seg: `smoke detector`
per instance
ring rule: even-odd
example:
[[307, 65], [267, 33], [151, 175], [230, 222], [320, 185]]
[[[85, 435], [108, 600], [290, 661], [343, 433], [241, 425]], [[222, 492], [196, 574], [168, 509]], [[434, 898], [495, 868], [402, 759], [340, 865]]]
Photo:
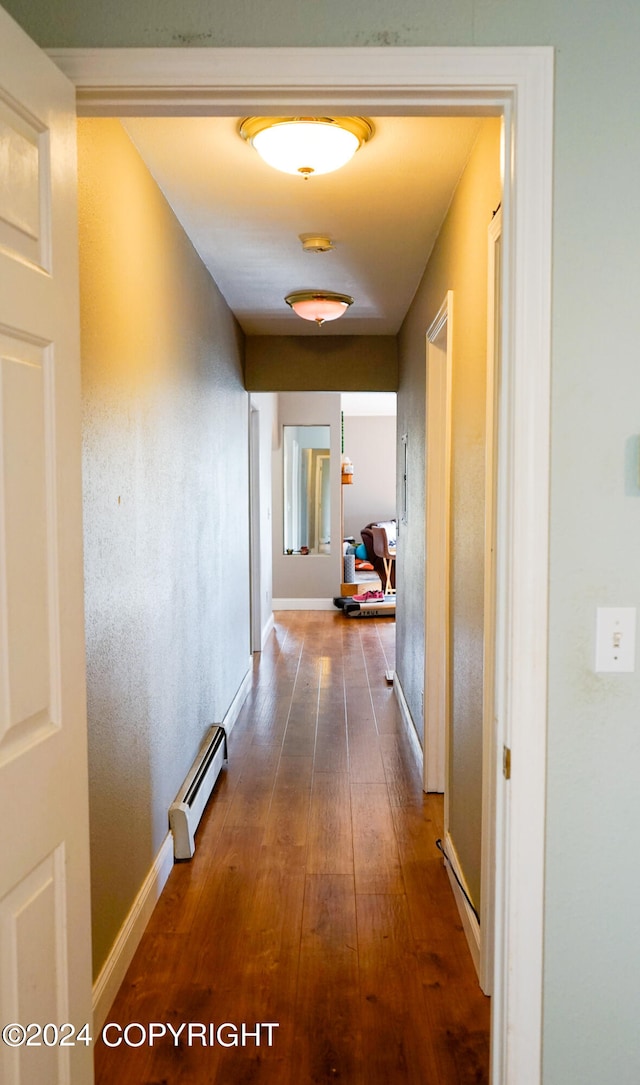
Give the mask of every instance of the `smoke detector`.
[[333, 251], [333, 241], [325, 235], [306, 234], [299, 235], [302, 244], [303, 252], [309, 252], [320, 253]]

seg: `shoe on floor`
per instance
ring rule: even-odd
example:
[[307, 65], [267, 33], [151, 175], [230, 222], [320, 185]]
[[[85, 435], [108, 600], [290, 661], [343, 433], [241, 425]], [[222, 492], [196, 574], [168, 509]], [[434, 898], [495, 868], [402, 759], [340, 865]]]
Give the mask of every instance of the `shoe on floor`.
[[370, 590], [361, 594], [355, 595], [351, 597], [354, 602], [361, 603], [363, 602], [384, 601], [384, 593], [381, 591]]

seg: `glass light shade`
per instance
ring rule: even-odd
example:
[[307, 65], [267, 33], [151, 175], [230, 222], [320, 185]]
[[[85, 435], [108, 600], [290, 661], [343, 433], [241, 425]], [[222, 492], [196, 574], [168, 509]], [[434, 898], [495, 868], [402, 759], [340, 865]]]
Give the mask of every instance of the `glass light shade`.
[[324, 174], [339, 169], [352, 158], [359, 146], [359, 140], [353, 133], [335, 125], [314, 121], [290, 121], [267, 128], [253, 138], [253, 146], [266, 163], [278, 170], [292, 174]]
[[265, 162], [277, 170], [291, 174], [300, 174], [305, 177], [331, 172], [340, 168], [350, 160], [362, 143], [369, 139], [373, 133], [373, 126], [367, 119], [357, 117], [335, 118], [283, 117], [267, 118], [256, 117], [244, 119], [239, 130], [242, 137], [250, 142]]
[[353, 301], [350, 296], [331, 292], [321, 292], [301, 291], [287, 296], [285, 300], [297, 315], [303, 319], [316, 322], [320, 326], [325, 322], [335, 320], [344, 314]]

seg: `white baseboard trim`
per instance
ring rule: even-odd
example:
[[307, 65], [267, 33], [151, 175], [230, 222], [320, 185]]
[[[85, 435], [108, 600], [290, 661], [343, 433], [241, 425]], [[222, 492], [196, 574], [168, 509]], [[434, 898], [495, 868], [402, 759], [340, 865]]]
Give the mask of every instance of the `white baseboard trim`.
[[173, 836], [168, 833], [138, 893], [93, 987], [93, 1018], [94, 1036], [102, 1028], [153, 911], [172, 869], [174, 861]]
[[464, 886], [465, 891], [469, 892], [455, 847], [449, 833], [445, 833], [445, 849], [448, 857], [445, 861], [445, 865], [462, 923], [478, 978], [480, 977], [480, 926], [477, 918], [460, 888], [454, 875], [454, 871]]
[[261, 648], [264, 649], [269, 636], [273, 629], [275, 624], [273, 612], [271, 612], [263, 628], [261, 638]]
[[[93, 987], [93, 1021], [95, 1034], [102, 1028], [156, 904], [166, 883], [174, 863], [173, 835], [169, 831], [138, 893]], [[247, 671], [222, 723], [227, 735], [232, 730], [252, 685], [252, 661], [250, 658]]]
[[239, 688], [221, 723], [227, 736], [230, 734], [251, 688], [253, 679], [253, 660], [250, 655], [247, 670]]
[[317, 611], [324, 610], [334, 610], [335, 608], [332, 599], [320, 598], [292, 598], [288, 599], [283, 598], [272, 600], [273, 611], [287, 611], [302, 610]]
[[423, 752], [413, 719], [400, 682], [396, 672], [394, 672], [394, 692], [400, 708], [407, 735], [421, 775], [423, 771]]

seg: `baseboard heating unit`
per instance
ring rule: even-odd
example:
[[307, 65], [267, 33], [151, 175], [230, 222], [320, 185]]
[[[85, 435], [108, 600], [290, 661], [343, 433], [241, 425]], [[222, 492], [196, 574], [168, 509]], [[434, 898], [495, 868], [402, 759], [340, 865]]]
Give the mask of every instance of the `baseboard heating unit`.
[[178, 795], [169, 810], [169, 820], [174, 842], [174, 860], [192, 859], [195, 849], [195, 832], [224, 762], [227, 758], [227, 741], [225, 731], [221, 725], [213, 725], [206, 734], [192, 767], [186, 778]]

